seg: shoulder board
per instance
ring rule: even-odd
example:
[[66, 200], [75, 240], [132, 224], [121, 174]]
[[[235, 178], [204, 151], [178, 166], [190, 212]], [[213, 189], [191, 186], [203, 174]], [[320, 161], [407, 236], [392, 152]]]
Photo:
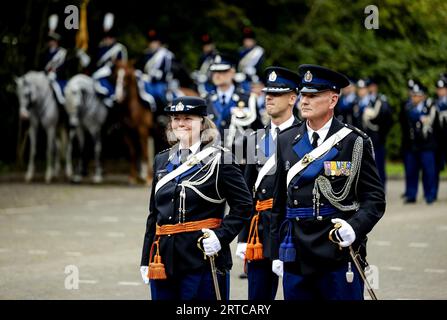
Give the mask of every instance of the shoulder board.
[[172, 148], [168, 148], [159, 152], [158, 154], [161, 154], [169, 151], [173, 148], [171, 147]]
[[286, 132], [292, 129], [293, 128], [299, 127], [302, 123], [302, 122], [298, 123], [293, 124], [287, 128], [281, 131], [280, 132], [279, 134], [281, 135]]
[[370, 138], [369, 137], [366, 133], [354, 126], [350, 124], [344, 124], [346, 128], [347, 127], [353, 130], [353, 132], [354, 132], [366, 139]]

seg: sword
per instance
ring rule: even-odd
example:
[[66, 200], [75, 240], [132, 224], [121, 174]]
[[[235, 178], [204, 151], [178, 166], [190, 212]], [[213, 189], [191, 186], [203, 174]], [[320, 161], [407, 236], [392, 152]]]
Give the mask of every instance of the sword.
[[[217, 256], [217, 252], [215, 255], [209, 256], [208, 257], [210, 261], [211, 271], [217, 300], [222, 300], [221, 298], [218, 280], [217, 277], [217, 269], [215, 263], [215, 256]], [[203, 252], [204, 256], [204, 260], [206, 260], [207, 256], [202, 246], [202, 240], [207, 238], [211, 235], [209, 233], [205, 232], [202, 236], [198, 238], [197, 243], [197, 247]]]
[[[360, 264], [357, 257], [358, 256], [354, 251], [351, 245], [350, 244], [349, 249], [350, 255], [360, 275], [366, 286], [368, 293], [370, 296], [372, 300], [377, 300], [377, 298], [365, 274], [363, 269]], [[343, 226], [338, 221], [334, 226], [334, 227], [329, 233], [329, 239], [333, 242], [339, 244], [339, 242], [335, 240], [334, 241], [333, 233]], [[340, 245], [339, 247], [340, 251], [342, 248]]]

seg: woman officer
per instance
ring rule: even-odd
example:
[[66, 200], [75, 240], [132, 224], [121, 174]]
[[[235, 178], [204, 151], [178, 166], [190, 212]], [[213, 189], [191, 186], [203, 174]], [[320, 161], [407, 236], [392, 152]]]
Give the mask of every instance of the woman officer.
[[[181, 97], [174, 100], [171, 106], [165, 107], [165, 112], [171, 116], [167, 129], [168, 141], [173, 147], [156, 155], [154, 162], [154, 178], [152, 186], [148, 216], [141, 261], [141, 271], [143, 279], [146, 283], [150, 282], [152, 300], [183, 299], [211, 300], [216, 298], [216, 292], [208, 256], [215, 257], [217, 279], [220, 294], [223, 299], [229, 299], [229, 272], [232, 262], [229, 244], [238, 234], [249, 218], [252, 200], [242, 174], [229, 151], [212, 143], [218, 140], [216, 127], [207, 117], [205, 100], [194, 97]], [[205, 233], [209, 236], [200, 242], [203, 252], [198, 247], [198, 241]], [[229, 213], [224, 217], [226, 202], [230, 207]]]

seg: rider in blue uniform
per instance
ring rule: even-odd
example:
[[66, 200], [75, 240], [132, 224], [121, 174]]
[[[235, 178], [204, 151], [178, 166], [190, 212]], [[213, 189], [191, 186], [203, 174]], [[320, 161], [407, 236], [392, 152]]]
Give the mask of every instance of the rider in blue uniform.
[[[237, 67], [238, 76], [236, 78], [243, 90], [250, 92], [250, 86], [252, 82], [257, 82], [262, 76], [262, 65], [264, 61], [265, 56], [265, 49], [258, 45], [256, 40], [254, 31], [248, 27], [243, 28], [243, 45], [239, 52], [239, 61]], [[239, 79], [239, 75], [243, 75], [241, 79]]]
[[335, 115], [337, 119], [344, 123], [350, 124], [352, 125], [354, 121], [353, 118], [353, 108], [357, 101], [356, 88], [355, 84], [351, 79], [349, 85], [345, 88], [343, 88], [338, 102], [335, 109]]
[[411, 99], [402, 109], [400, 118], [402, 131], [402, 146], [404, 153], [404, 159], [406, 180], [405, 203], [415, 203], [417, 198], [419, 176], [421, 169], [423, 174], [423, 181], [424, 197], [427, 204], [433, 203], [436, 199], [437, 185], [436, 152], [438, 145], [437, 136], [439, 127], [438, 124], [438, 113], [435, 105], [430, 98], [426, 98], [426, 88], [422, 86], [419, 82], [415, 81], [411, 89]]
[[205, 33], [200, 38], [202, 45], [202, 53], [200, 57], [197, 69], [192, 73], [192, 77], [195, 81], [200, 95], [205, 95], [212, 91], [215, 87], [211, 80], [211, 74], [209, 68], [213, 62], [215, 57], [218, 53], [213, 40], [209, 34]]
[[162, 45], [162, 37], [159, 32], [151, 28], [147, 33], [148, 45], [139, 61], [137, 63], [136, 68], [142, 72], [137, 74], [140, 87], [144, 88], [144, 92], [152, 96], [155, 100], [157, 106], [164, 106], [170, 100], [167, 96], [169, 82], [172, 81], [172, 73], [171, 69], [174, 56], [172, 52]]
[[43, 61], [43, 68], [50, 80], [53, 91], [58, 102], [61, 106], [65, 104], [64, 89], [67, 82], [65, 63], [67, 56], [67, 50], [59, 45], [61, 39], [61, 35], [55, 31], [58, 24], [58, 16], [54, 14], [49, 17], [49, 31], [47, 37], [47, 47], [44, 54]]
[[103, 37], [99, 45], [97, 54], [96, 63], [94, 66], [95, 70], [92, 76], [95, 81], [95, 90], [103, 99], [103, 101], [107, 107], [112, 108], [115, 98], [115, 86], [111, 79], [115, 63], [120, 60], [127, 62], [128, 57], [127, 54], [127, 50], [125, 46], [117, 41], [116, 36], [116, 30], [114, 27], [114, 15], [111, 13], [107, 13], [104, 18], [103, 27]]

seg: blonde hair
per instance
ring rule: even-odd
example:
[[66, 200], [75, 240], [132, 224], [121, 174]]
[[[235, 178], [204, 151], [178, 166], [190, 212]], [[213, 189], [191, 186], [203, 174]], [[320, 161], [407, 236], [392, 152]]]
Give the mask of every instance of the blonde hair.
[[[202, 143], [207, 144], [211, 143], [215, 143], [220, 140], [220, 135], [218, 130], [214, 122], [207, 117], [201, 116], [202, 120], [200, 134], [200, 139]], [[166, 136], [168, 144], [172, 146], [179, 142], [173, 131], [171, 123], [173, 118], [171, 116], [166, 128]]]

